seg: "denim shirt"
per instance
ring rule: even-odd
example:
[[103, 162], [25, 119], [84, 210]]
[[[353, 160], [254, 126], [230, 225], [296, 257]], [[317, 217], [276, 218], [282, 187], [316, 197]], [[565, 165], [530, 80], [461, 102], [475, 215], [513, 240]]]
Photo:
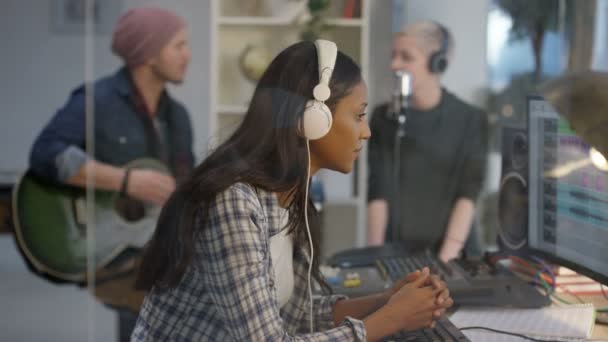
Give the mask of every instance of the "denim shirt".
[[362, 321], [350, 317], [336, 327], [333, 322], [333, 308], [336, 302], [345, 296], [314, 296], [313, 313], [315, 332], [311, 334], [308, 329], [310, 308], [307, 281], [308, 259], [302, 247], [294, 246], [293, 264], [294, 270], [294, 291], [284, 307], [279, 306], [269, 244], [270, 238], [282, 230], [280, 208], [275, 194], [241, 183], [236, 183], [218, 195], [209, 207], [205, 221], [198, 217], [195, 221], [199, 225], [205, 222], [206, 227], [197, 227], [198, 232], [195, 238], [195, 253], [179, 284], [171, 288], [153, 288], [145, 298], [130, 341], [366, 341], [366, 332]]
[[[151, 130], [153, 123], [149, 116], [138, 108], [135, 103], [136, 92], [127, 69], [123, 67], [113, 75], [100, 79], [94, 83], [94, 159], [104, 163], [116, 166], [122, 166], [135, 159], [144, 158], [163, 159], [156, 144], [157, 138]], [[63, 182], [77, 171], [89, 157], [85, 153], [86, 141], [85, 88], [83, 84], [72, 92], [66, 104], [59, 109], [35, 140], [30, 155], [30, 168], [35, 174], [57, 182]], [[177, 177], [188, 174], [192, 168], [194, 160], [192, 152], [192, 135], [189, 117], [184, 107], [172, 99], [166, 91], [161, 96], [156, 115], [168, 155], [165, 161]]]

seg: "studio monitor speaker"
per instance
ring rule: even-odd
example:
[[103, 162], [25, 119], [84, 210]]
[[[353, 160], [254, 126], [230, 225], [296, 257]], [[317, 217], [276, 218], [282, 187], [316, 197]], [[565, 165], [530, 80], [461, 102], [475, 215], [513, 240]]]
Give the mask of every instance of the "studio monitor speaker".
[[498, 205], [498, 244], [502, 253], [512, 254], [520, 252], [527, 246], [528, 222], [528, 142], [527, 131], [525, 127], [503, 124], [501, 131], [501, 138], [502, 166]]

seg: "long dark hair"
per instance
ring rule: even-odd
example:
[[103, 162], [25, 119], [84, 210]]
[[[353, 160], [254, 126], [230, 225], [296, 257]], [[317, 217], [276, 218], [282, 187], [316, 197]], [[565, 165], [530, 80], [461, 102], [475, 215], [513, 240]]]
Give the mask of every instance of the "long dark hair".
[[[316, 48], [312, 42], [299, 42], [288, 47], [275, 57], [262, 76], [255, 90], [248, 110], [242, 123], [232, 135], [203, 161], [169, 199], [162, 210], [154, 235], [144, 251], [137, 280], [137, 288], [149, 290], [154, 286], [172, 287], [178, 284], [194, 256], [194, 235], [207, 226], [205, 217], [208, 209], [218, 194], [237, 182], [246, 183], [271, 192], [288, 192], [290, 200], [288, 205], [289, 221], [287, 228], [294, 236], [294, 245], [308, 247], [308, 241], [304, 219], [304, 200], [309, 201], [308, 210], [314, 249], [318, 251], [320, 231], [318, 215], [310, 200], [305, 198], [308, 156], [305, 142], [298, 130], [298, 121], [302, 116], [306, 101], [312, 98], [312, 90], [319, 80]], [[346, 96], [361, 80], [361, 70], [351, 58], [339, 52], [330, 82], [331, 96], [326, 102], [330, 109], [334, 109], [339, 100]], [[313, 261], [313, 276], [320, 284], [325, 284], [320, 276], [318, 257]]]

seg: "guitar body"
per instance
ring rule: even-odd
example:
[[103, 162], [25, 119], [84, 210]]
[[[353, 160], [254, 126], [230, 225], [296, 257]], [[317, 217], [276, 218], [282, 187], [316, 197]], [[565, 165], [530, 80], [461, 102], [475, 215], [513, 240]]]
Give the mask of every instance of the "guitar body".
[[[61, 280], [79, 282], [86, 282], [88, 245], [93, 248], [91, 255], [96, 270], [108, 264], [127, 247], [141, 248], [153, 236], [160, 208], [134, 200], [127, 199], [114, 192], [94, 191], [93, 209], [89, 213], [87, 209], [86, 191], [81, 188], [51, 183], [33, 175], [29, 170], [19, 181], [13, 191], [13, 204], [16, 239], [22, 252], [32, 266], [39, 272]], [[130, 168], [152, 169], [168, 174], [168, 168], [153, 159], [140, 159], [126, 165]]]

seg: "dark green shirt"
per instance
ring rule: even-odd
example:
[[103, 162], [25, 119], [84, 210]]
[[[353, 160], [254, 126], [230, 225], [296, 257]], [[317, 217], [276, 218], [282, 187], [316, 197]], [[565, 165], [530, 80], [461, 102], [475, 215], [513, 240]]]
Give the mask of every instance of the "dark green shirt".
[[452, 208], [458, 198], [468, 198], [475, 201], [481, 189], [484, 175], [487, 146], [487, 117], [482, 111], [467, 104], [443, 89], [440, 104], [428, 111], [408, 109], [406, 127], [406, 137], [401, 141], [399, 183], [397, 188], [394, 180], [395, 142], [397, 123], [387, 111], [387, 104], [375, 108], [370, 124], [372, 134], [369, 144], [369, 167], [368, 200], [385, 199], [389, 201], [389, 225], [386, 236], [386, 241], [391, 241], [395, 217], [399, 220], [400, 240], [425, 242], [435, 249], [439, 247], [444, 235]]

